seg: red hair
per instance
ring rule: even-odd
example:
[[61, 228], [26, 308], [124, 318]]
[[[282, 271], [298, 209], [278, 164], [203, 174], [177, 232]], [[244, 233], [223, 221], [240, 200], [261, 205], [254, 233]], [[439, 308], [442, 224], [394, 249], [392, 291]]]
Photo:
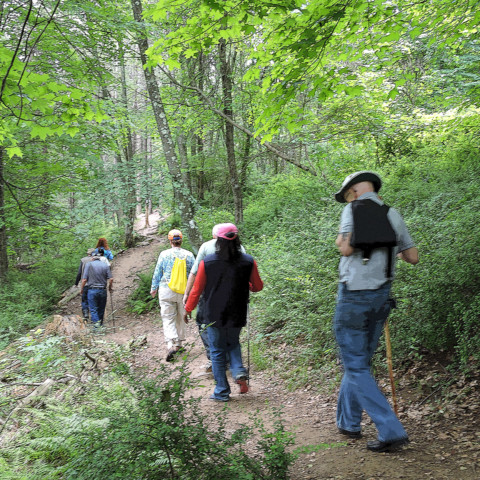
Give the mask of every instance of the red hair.
[[96, 248], [100, 248], [101, 247], [107, 250], [109, 250], [108, 244], [106, 238], [102, 237], [101, 236], [98, 240], [96, 247]]

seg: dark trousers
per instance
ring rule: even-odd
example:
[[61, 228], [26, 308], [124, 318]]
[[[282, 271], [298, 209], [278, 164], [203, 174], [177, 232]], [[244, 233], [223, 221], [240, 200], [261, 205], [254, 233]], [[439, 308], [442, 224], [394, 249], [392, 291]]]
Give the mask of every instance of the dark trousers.
[[205, 302], [203, 294], [198, 302], [197, 309], [196, 322], [202, 342], [204, 346], [206, 351], [206, 355], [209, 360], [211, 359], [210, 354], [210, 349], [207, 331], [206, 327], [208, 323], [204, 315]]
[[84, 311], [89, 311], [88, 296], [88, 286], [85, 285], [83, 288], [82, 297], [81, 296], [81, 301], [82, 315]]

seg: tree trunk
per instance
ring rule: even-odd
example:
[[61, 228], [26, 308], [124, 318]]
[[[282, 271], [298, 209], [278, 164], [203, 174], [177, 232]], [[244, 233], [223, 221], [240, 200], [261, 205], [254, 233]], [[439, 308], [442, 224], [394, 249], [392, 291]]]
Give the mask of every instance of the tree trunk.
[[243, 192], [245, 189], [247, 178], [247, 171], [250, 160], [251, 140], [252, 140], [250, 136], [246, 135], [245, 138], [245, 142], [243, 154], [241, 161], [241, 166], [239, 178], [240, 178], [240, 185]]
[[179, 155], [181, 163], [182, 173], [182, 177], [184, 182], [187, 186], [189, 193], [192, 194], [192, 188], [191, 177], [189, 169], [188, 160], [187, 147], [186, 143], [187, 141], [180, 128], [177, 131], [177, 142]]
[[123, 129], [123, 147], [125, 163], [123, 168], [120, 169], [123, 184], [125, 189], [124, 198], [124, 204], [122, 208], [125, 214], [125, 219], [124, 242], [126, 248], [130, 248], [134, 246], [134, 225], [136, 214], [136, 201], [135, 178], [135, 167], [133, 161], [134, 154], [133, 137], [132, 131], [128, 119], [128, 103], [125, 66], [122, 55], [120, 63], [121, 77], [121, 87], [122, 103], [124, 104], [126, 120]]
[[[179, 164], [175, 150], [170, 128], [166, 115], [158, 84], [153, 69], [149, 68], [144, 68], [144, 72], [147, 89], [152, 106], [153, 111], [167, 164], [175, 192], [178, 198], [182, 221], [186, 230], [191, 244], [196, 252], [202, 242], [201, 234], [194, 220], [194, 204], [189, 194], [188, 189], [183, 181]], [[141, 0], [131, 0], [132, 9], [135, 21], [138, 23], [139, 29], [137, 39], [142, 65], [147, 64], [147, 57], [146, 52], [148, 48], [148, 44], [142, 12], [142, 5]]]
[[5, 210], [5, 205], [4, 192], [5, 188], [4, 171], [4, 157], [5, 151], [3, 146], [0, 146], [0, 282], [5, 281], [7, 275], [8, 269], [7, 239], [6, 219]]
[[199, 200], [204, 200], [205, 196], [206, 183], [204, 167], [205, 166], [204, 143], [202, 137], [196, 135], [193, 140], [196, 146], [196, 153], [199, 159], [201, 167], [198, 171], [197, 186], [197, 193]]
[[[236, 163], [235, 154], [234, 126], [229, 122], [225, 121], [225, 139], [227, 155], [227, 161], [229, 170], [231, 187], [233, 196], [235, 211], [235, 221], [237, 224], [243, 222], [243, 192], [239, 181]], [[219, 54], [223, 96], [223, 112], [228, 118], [233, 118], [232, 83], [232, 67], [227, 58], [227, 46], [225, 40], [221, 39], [219, 46]]]

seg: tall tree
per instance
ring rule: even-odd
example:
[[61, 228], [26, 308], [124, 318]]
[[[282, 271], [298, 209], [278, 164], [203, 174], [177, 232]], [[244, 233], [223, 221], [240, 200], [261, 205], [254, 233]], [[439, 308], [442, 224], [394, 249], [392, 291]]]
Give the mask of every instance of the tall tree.
[[[237, 224], [243, 222], [243, 194], [237, 169], [235, 154], [235, 148], [234, 127], [231, 122], [225, 121], [225, 137], [227, 160], [229, 170], [231, 187], [233, 195], [235, 212], [235, 220]], [[219, 57], [223, 98], [223, 111], [226, 117], [233, 119], [233, 77], [233, 68], [235, 61], [235, 50], [229, 57], [227, 54], [227, 44], [225, 40], [221, 39], [219, 45]]]
[[[176, 151], [157, 80], [156, 76], [152, 68], [144, 68], [145, 79], [149, 96], [159, 135], [161, 139], [164, 153], [173, 185], [173, 187], [178, 199], [181, 216], [184, 226], [187, 230], [190, 241], [194, 248], [198, 248], [202, 242], [202, 237], [194, 219], [195, 209], [194, 202], [182, 177], [181, 170]], [[132, 9], [134, 18], [138, 25], [137, 36], [137, 42], [140, 54], [142, 65], [146, 66], [148, 59], [146, 53], [149, 47], [146, 29], [142, 13], [143, 9], [141, 0], [131, 0]]]

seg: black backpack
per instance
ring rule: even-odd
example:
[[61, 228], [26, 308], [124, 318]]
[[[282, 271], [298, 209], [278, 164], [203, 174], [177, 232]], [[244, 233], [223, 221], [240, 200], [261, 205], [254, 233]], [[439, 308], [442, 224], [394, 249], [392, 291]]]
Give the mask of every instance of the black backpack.
[[385, 204], [381, 205], [374, 201], [369, 199], [352, 201], [353, 221], [354, 225], [350, 244], [352, 247], [357, 248], [363, 251], [364, 264], [366, 264], [370, 258], [373, 249], [385, 247], [388, 248], [388, 260], [386, 270], [387, 278], [391, 277], [392, 271], [392, 257], [393, 249], [397, 244], [397, 240], [395, 232], [387, 216], [390, 207]]

